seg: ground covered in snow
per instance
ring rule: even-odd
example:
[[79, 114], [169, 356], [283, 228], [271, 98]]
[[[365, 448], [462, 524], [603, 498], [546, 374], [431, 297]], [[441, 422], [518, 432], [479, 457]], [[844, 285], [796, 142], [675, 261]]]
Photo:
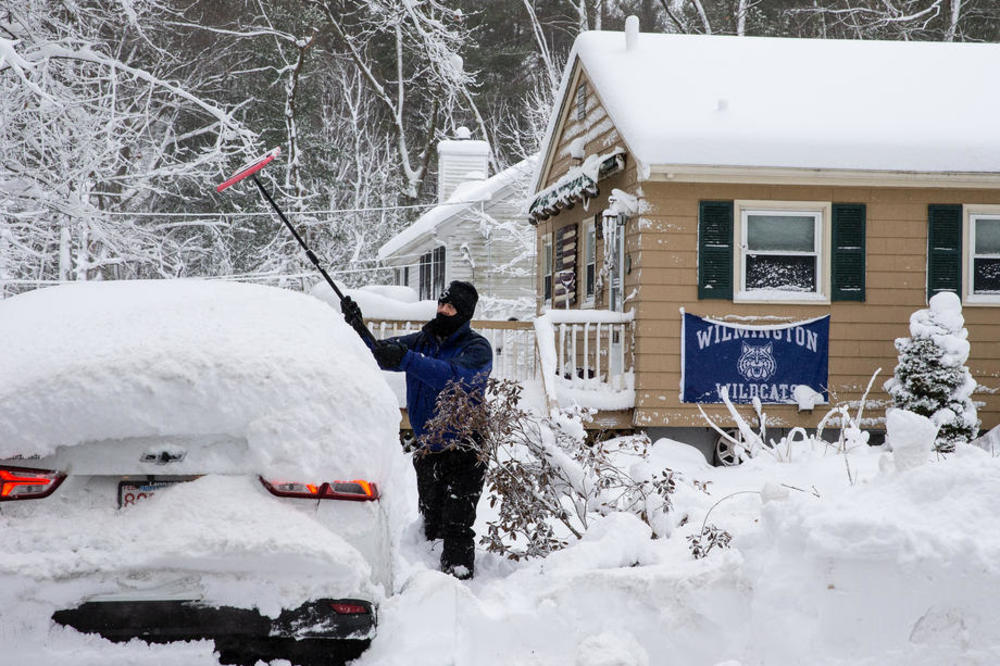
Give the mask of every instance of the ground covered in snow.
[[[895, 465], [893, 453], [869, 446], [844, 453], [800, 444], [783, 463], [766, 453], [738, 468], [710, 468], [695, 449], [662, 439], [651, 450], [651, 462], [678, 472], [672, 537], [652, 541], [648, 527], [631, 515], [616, 514], [600, 519], [583, 540], [542, 560], [516, 563], [479, 551], [477, 578], [463, 583], [435, 571], [440, 545], [424, 543], [414, 522], [402, 534], [396, 593], [381, 605], [379, 636], [357, 666], [468, 664], [566, 664], [576, 666], [643, 666], [651, 664], [991, 664], [1000, 661], [1000, 625], [995, 620], [995, 591], [1000, 588], [1000, 457], [968, 445], [944, 459], [929, 453], [923, 464]], [[44, 656], [75, 664], [215, 664], [209, 643], [170, 646], [116, 645], [56, 628], [34, 635], [43, 644], [10, 644], [18, 613], [17, 590], [6, 589], [0, 619], [0, 643], [14, 656]], [[706, 522], [734, 535], [731, 549], [713, 549], [705, 559], [692, 559], [686, 536], [698, 533]], [[480, 512], [480, 529], [492, 514], [484, 499]]]

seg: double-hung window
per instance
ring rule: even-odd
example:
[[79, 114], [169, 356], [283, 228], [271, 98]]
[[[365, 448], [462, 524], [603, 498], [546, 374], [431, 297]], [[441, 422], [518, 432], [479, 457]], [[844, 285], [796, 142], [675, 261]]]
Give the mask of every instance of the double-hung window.
[[419, 274], [419, 292], [421, 300], [435, 300], [444, 289], [446, 278], [446, 250], [444, 246], [440, 246], [422, 255], [420, 259]]
[[738, 283], [737, 300], [828, 300], [828, 263], [825, 258], [829, 215], [829, 204], [786, 204], [779, 206], [756, 205], [750, 202], [738, 202], [738, 250], [735, 254]]
[[446, 280], [446, 267], [445, 262], [446, 250], [444, 246], [439, 246], [433, 252], [433, 280], [431, 297], [435, 299], [444, 291]]
[[1000, 303], [1000, 210], [986, 214], [973, 211], [968, 214], [967, 301], [974, 303]]
[[584, 240], [585, 292], [584, 296], [587, 303], [593, 304], [595, 295], [596, 277], [596, 227], [595, 220], [591, 219], [585, 223], [584, 236]]
[[552, 298], [553, 278], [553, 257], [552, 234], [545, 234], [542, 239], [541, 255], [542, 259], [543, 293], [545, 304], [550, 303]]

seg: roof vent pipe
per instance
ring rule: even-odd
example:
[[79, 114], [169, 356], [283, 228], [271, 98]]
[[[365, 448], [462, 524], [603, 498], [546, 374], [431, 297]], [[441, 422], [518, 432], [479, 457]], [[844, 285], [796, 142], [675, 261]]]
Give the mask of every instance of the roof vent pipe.
[[639, 31], [639, 21], [638, 17], [634, 15], [631, 15], [626, 18], [625, 25], [625, 31], [626, 51], [634, 51], [638, 43]]

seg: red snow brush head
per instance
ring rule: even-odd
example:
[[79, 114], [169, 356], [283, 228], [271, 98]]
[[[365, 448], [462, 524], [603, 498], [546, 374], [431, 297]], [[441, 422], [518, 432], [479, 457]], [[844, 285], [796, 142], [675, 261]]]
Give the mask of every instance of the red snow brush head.
[[255, 159], [241, 167], [227, 180], [216, 188], [217, 192], [221, 192], [229, 187], [254, 174], [262, 169], [279, 155], [281, 151], [280, 147], [276, 147], [262, 156]]

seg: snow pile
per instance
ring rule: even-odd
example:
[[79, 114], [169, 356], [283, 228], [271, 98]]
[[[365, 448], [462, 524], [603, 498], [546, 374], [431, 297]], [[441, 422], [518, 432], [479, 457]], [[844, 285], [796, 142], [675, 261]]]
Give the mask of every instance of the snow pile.
[[914, 468], [926, 463], [938, 432], [938, 428], [929, 418], [899, 409], [891, 409], [887, 411], [886, 426], [886, 444], [893, 452], [893, 457], [897, 470], [901, 471]]
[[[764, 455], [733, 468], [712, 468], [694, 448], [664, 439], [652, 445], [649, 465], [677, 472], [672, 537], [650, 540], [650, 529], [633, 515], [615, 514], [596, 519], [585, 538], [545, 559], [511, 562], [479, 550], [476, 579], [464, 583], [436, 571], [441, 542], [425, 543], [415, 521], [401, 537], [399, 588], [381, 604], [379, 636], [355, 666], [438, 666], [443, 663], [501, 666], [506, 664], [592, 666], [674, 663], [701, 666], [808, 663], [820, 666], [926, 666], [1000, 663], [1000, 627], [995, 620], [995, 592], [1000, 586], [1000, 459], [969, 445], [901, 474], [880, 471], [881, 447], [861, 447], [845, 452], [794, 453], [786, 463]], [[5, 636], [27, 616], [33, 643], [14, 642], [13, 655], [50, 656], [74, 655], [74, 663], [124, 665], [146, 658], [164, 664], [205, 663], [210, 646], [200, 643], [159, 648], [140, 644], [114, 645], [53, 627], [24, 600], [24, 586], [5, 585]], [[705, 559], [692, 559], [686, 537], [697, 533], [705, 520], [733, 534], [732, 549], [714, 549]], [[478, 533], [495, 514], [484, 500], [479, 507]]]
[[0, 302], [0, 457], [51, 454], [58, 447], [99, 440], [152, 436], [230, 435], [247, 439], [251, 462], [263, 472], [333, 478], [386, 477], [395, 463], [397, 405], [368, 350], [338, 314], [306, 295], [270, 287], [192, 280], [80, 283], [29, 292]]
[[[440, 546], [424, 544], [414, 532], [403, 542], [414, 567], [399, 593], [382, 608], [382, 631], [358, 666], [427, 666], [443, 663], [566, 665], [667, 663], [715, 666], [720, 664], [931, 665], [946, 663], [996, 663], [1000, 656], [1000, 625], [995, 624], [995, 591], [1000, 581], [1000, 517], [994, 509], [1000, 497], [1000, 460], [970, 446], [902, 474], [880, 472], [881, 449], [863, 447], [844, 453], [795, 454], [789, 464], [764, 455], [736, 468], [711, 468], [692, 447], [662, 439], [651, 448], [651, 464], [679, 472], [673, 519], [677, 525], [671, 539], [650, 540], [650, 529], [634, 517], [618, 514], [597, 520], [585, 538], [543, 560], [511, 563], [479, 551], [476, 580], [464, 584], [432, 571]], [[731, 550], [714, 549], [705, 560], [692, 560], [685, 537], [697, 533], [710, 510], [710, 522], [734, 534]], [[481, 504], [478, 532], [491, 512]]]

